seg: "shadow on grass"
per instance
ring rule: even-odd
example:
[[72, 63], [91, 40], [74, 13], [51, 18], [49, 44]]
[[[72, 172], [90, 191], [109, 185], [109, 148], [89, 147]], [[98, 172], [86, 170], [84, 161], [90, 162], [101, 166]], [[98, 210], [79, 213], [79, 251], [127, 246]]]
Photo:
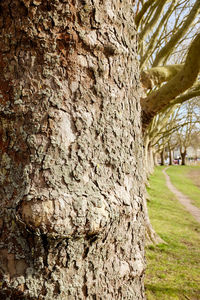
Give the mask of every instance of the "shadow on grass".
[[164, 294], [176, 294], [180, 295], [181, 294], [183, 295], [188, 293], [188, 291], [184, 289], [173, 288], [169, 287], [162, 286], [157, 284], [157, 285], [150, 284], [146, 284], [146, 290], [152, 291], [153, 293], [160, 292]]
[[200, 295], [200, 289], [196, 290], [196, 295], [191, 296], [191, 292], [190, 290], [177, 288], [167, 287], [166, 286], [157, 284], [157, 285], [150, 284], [146, 284], [145, 286], [145, 290], [155, 295], [157, 294], [158, 295], [173, 296], [177, 297], [174, 299], [184, 299], [195, 300], [199, 300], [198, 296]]

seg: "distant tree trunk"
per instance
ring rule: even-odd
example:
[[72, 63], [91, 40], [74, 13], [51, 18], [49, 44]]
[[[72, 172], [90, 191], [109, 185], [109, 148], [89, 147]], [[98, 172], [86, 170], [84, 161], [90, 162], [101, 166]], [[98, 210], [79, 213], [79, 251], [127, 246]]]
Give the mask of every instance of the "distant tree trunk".
[[144, 203], [145, 219], [145, 227], [146, 241], [146, 245], [150, 245], [154, 244], [154, 245], [162, 243], [166, 243], [161, 238], [155, 231], [152, 226], [149, 218], [147, 206], [147, 202], [145, 200]]
[[157, 152], [154, 151], [153, 154], [154, 166], [158, 166]]
[[154, 170], [154, 165], [153, 150], [150, 144], [149, 143], [146, 154], [145, 155], [145, 169], [146, 177], [149, 178], [150, 174], [152, 174]]
[[[146, 245], [154, 244], [155, 245], [164, 242], [155, 231], [152, 226], [150, 220], [148, 212], [147, 203], [150, 200], [147, 191], [145, 191], [144, 198], [144, 209], [145, 225], [145, 229]], [[148, 135], [144, 138], [144, 160], [145, 176], [143, 179], [147, 187], [148, 185], [149, 187], [149, 182], [148, 180], [150, 175], [153, 171], [154, 167], [154, 153], [151, 146], [150, 147], [150, 143]]]
[[153, 150], [151, 146], [149, 148], [149, 170], [150, 174], [152, 174], [154, 170], [155, 164], [154, 166], [154, 161]]
[[[152, 226], [150, 220], [147, 207], [147, 203], [149, 196], [147, 192], [146, 195], [144, 202], [144, 206], [145, 224], [145, 231], [146, 241], [146, 245], [150, 245], [152, 244], [157, 245], [155, 244], [165, 243], [155, 231]], [[150, 143], [148, 149], [147, 165], [146, 172], [148, 176], [148, 177], [153, 173], [155, 165], [154, 161], [154, 154], [155, 154], [152, 147], [151, 148]], [[149, 185], [149, 181], [145, 184], [148, 186]]]
[[[146, 192], [144, 195], [144, 207], [145, 225], [145, 229], [146, 245], [154, 244], [155, 245], [164, 242], [155, 231], [152, 226], [150, 220], [148, 212], [147, 204], [147, 200], [148, 202], [150, 200], [147, 191]], [[149, 186], [149, 182], [148, 180], [151, 173], [153, 173], [154, 165], [155, 167], [154, 160], [154, 153], [152, 148], [150, 145], [149, 139], [147, 135], [144, 140], [144, 159], [145, 175], [144, 180], [146, 184], [146, 186]]]
[[0, 213], [0, 299], [48, 300], [99, 299], [145, 299], [143, 283], [144, 263], [144, 206], [143, 202], [144, 186], [142, 135], [140, 117], [139, 77], [136, 47], [136, 32], [133, 19], [132, 1], [124, 0], [99, 1], [33, 0], [2, 0], [0, 4], [0, 25], [3, 36], [0, 41], [0, 87], [1, 91], [0, 120], [0, 183], [1, 208]]
[[182, 162], [181, 160], [181, 165], [186, 165], [186, 154], [187, 154], [186, 150], [182, 151], [181, 151], [180, 155], [181, 153], [181, 158]]
[[165, 152], [163, 149], [160, 153], [161, 163], [162, 166], [165, 165], [165, 159], [164, 158]]
[[173, 165], [173, 152], [169, 147], [169, 165]]
[[148, 177], [148, 156], [149, 142], [149, 138], [147, 135], [144, 139], [144, 164], [145, 172], [147, 175], [147, 179]]

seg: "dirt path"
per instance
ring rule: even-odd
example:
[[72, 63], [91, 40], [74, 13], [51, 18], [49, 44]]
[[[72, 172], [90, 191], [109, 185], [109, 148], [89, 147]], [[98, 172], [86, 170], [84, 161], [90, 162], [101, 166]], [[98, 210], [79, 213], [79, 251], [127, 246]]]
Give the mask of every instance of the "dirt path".
[[169, 168], [169, 166], [162, 171], [164, 173], [166, 180], [167, 187], [171, 190], [171, 192], [175, 194], [175, 195], [179, 201], [188, 211], [196, 220], [196, 221], [200, 223], [200, 209], [199, 209], [195, 206], [192, 203], [191, 205], [191, 200], [186, 196], [178, 190], [175, 187], [171, 182], [169, 177], [165, 170]]

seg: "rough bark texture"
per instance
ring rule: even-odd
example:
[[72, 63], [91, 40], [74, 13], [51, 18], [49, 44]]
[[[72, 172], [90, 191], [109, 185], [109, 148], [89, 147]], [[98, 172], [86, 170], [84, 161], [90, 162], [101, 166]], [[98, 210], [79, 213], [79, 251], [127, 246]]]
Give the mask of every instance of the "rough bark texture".
[[80, 1], [76, 0], [45, 0], [5, 0], [0, 2], [0, 26], [2, 35], [0, 41], [0, 156], [0, 193], [1, 197], [0, 224], [0, 299], [107, 299], [144, 299], [143, 278], [144, 265], [143, 254], [144, 237], [143, 220], [143, 197], [144, 193], [141, 130], [140, 117], [138, 68], [136, 46], [136, 31], [134, 26], [132, 9], [133, 1], [107, 0]]

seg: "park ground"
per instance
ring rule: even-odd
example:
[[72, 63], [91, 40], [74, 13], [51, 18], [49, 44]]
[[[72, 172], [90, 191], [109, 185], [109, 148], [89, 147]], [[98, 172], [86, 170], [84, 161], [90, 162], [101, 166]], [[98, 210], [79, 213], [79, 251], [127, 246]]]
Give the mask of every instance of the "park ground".
[[[190, 214], [178, 201], [173, 193], [169, 191], [166, 186], [164, 174], [162, 173], [163, 167], [157, 167], [150, 179], [150, 185], [148, 192], [150, 196], [150, 200], [148, 206], [151, 222], [155, 230], [166, 243], [155, 246], [153, 245], [147, 247], [146, 251], [147, 265], [145, 286], [146, 288], [146, 295], [148, 300], [162, 300], [179, 299], [200, 300], [200, 226]], [[200, 167], [180, 166], [171, 166], [167, 171], [174, 186], [190, 198], [192, 203], [196, 206], [200, 208]]]

